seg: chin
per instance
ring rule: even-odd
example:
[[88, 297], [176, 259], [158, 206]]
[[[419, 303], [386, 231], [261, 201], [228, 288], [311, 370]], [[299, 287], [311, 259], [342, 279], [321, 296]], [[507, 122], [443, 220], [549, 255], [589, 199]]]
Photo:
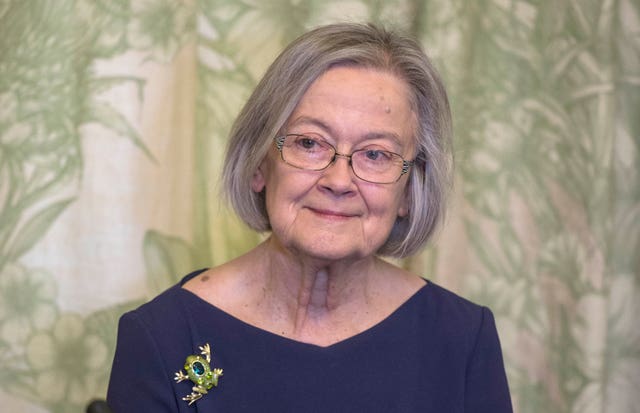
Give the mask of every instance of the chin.
[[348, 233], [342, 232], [338, 233], [319, 228], [307, 228], [307, 231], [285, 232], [281, 232], [282, 236], [278, 236], [278, 230], [272, 233], [278, 242], [295, 256], [300, 258], [307, 257], [311, 259], [330, 262], [359, 260], [374, 256], [380, 247], [378, 243], [366, 242], [360, 234], [360, 230], [356, 233]]
[[374, 255], [375, 251], [366, 249], [352, 244], [348, 245], [343, 245], [329, 240], [323, 241], [316, 241], [311, 244], [295, 243], [291, 248], [297, 256], [306, 256], [315, 260], [327, 261], [327, 262], [350, 261], [359, 260]]

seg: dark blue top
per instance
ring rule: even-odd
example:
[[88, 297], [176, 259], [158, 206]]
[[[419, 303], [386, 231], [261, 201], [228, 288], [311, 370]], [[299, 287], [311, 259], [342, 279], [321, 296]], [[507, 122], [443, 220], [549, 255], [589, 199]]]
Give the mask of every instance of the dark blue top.
[[[124, 315], [120, 320], [117, 347], [107, 396], [108, 402], [116, 413], [139, 412], [363, 412], [500, 413], [512, 412], [510, 399], [497, 332], [491, 312], [429, 282], [387, 318], [366, 331], [327, 347], [298, 342], [266, 331], [245, 323], [180, 287], [196, 272], [143, 306]], [[174, 382], [174, 374], [183, 368], [187, 355], [200, 353], [197, 347], [209, 342], [212, 350], [211, 367], [224, 369], [219, 385], [190, 406], [181, 398], [191, 393], [191, 381]]]

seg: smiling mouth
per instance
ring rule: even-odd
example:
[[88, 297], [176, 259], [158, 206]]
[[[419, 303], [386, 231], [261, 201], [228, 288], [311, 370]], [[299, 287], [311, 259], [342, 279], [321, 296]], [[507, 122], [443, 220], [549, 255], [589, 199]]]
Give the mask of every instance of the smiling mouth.
[[338, 211], [327, 210], [323, 209], [307, 208], [315, 214], [323, 217], [341, 219], [352, 218], [356, 216], [357, 215]]

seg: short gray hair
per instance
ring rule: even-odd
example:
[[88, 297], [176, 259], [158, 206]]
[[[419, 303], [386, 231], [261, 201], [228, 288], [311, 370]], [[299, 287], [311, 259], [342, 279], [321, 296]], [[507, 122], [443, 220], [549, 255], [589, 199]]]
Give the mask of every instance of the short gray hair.
[[223, 180], [225, 195], [241, 219], [252, 228], [261, 232], [271, 229], [265, 205], [264, 193], [255, 193], [251, 187], [252, 177], [262, 162], [273, 142], [273, 138], [279, 134], [304, 94], [313, 82], [328, 69], [337, 66], [352, 66], [384, 70], [397, 76], [409, 85], [411, 105], [417, 117], [417, 125], [414, 135], [417, 153], [408, 183], [409, 213], [404, 217], [398, 217], [389, 237], [377, 254], [400, 258], [415, 253], [425, 245], [443, 220], [447, 195], [452, 182], [451, 117], [447, 95], [440, 77], [418, 42], [410, 37], [370, 24], [340, 23], [320, 27], [305, 33], [290, 44], [270, 66], [238, 116], [232, 128], [223, 171]]

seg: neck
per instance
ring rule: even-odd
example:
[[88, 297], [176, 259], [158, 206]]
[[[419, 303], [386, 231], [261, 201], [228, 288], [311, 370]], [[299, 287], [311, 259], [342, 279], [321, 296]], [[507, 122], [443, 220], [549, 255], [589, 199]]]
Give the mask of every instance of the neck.
[[262, 246], [268, 253], [263, 254], [263, 262], [268, 263], [262, 277], [261, 307], [269, 309], [265, 314], [276, 318], [284, 334], [303, 340], [317, 331], [321, 331], [329, 325], [333, 327], [337, 325], [344, 329], [349, 328], [345, 320], [357, 316], [356, 309], [366, 309], [370, 296], [368, 287], [372, 281], [373, 268], [377, 265], [377, 258], [371, 257], [363, 260], [343, 261], [336, 262], [306, 257], [278, 247], [272, 240], [268, 240]]

